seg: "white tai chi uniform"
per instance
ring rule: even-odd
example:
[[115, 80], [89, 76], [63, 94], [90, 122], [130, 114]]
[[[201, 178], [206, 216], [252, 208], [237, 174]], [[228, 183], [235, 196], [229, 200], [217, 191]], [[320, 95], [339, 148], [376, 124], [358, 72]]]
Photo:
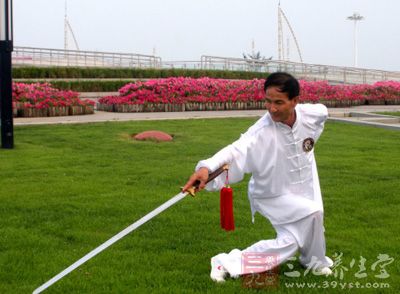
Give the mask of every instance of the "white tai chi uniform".
[[[233, 183], [242, 180], [246, 172], [252, 174], [248, 187], [248, 195], [254, 222], [254, 215], [257, 211], [271, 222], [277, 233], [277, 238], [272, 240], [262, 240], [243, 250], [234, 249], [229, 254], [221, 253], [215, 257], [232, 276], [246, 274], [242, 269], [242, 253], [246, 252], [253, 253], [257, 252], [277, 254], [279, 264], [300, 252], [300, 262], [306, 266], [315, 261], [322, 267], [331, 265], [325, 255], [325, 245], [323, 221], [323, 206], [313, 147], [321, 134], [328, 115], [326, 107], [321, 104], [298, 104], [295, 109], [296, 113], [296, 120], [292, 128], [285, 124], [273, 121], [268, 112], [252, 126], [238, 140], [224, 148], [210, 158], [199, 162], [195, 170], [205, 167], [212, 171], [225, 164], [229, 164], [229, 181]], [[222, 175], [207, 184], [206, 189], [212, 191], [222, 189], [226, 177]]]

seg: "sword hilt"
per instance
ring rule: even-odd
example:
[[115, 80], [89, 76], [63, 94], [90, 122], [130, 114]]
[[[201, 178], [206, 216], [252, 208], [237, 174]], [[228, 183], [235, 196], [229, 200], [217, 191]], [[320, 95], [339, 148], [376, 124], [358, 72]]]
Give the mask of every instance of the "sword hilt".
[[[227, 163], [216, 170], [210, 173], [209, 174], [206, 184], [213, 180], [225, 171], [226, 171], [229, 169], [229, 165]], [[189, 188], [186, 190], [190, 195], [194, 197], [196, 192], [198, 189], [200, 185], [200, 181], [198, 180], [196, 180], [191, 188]]]

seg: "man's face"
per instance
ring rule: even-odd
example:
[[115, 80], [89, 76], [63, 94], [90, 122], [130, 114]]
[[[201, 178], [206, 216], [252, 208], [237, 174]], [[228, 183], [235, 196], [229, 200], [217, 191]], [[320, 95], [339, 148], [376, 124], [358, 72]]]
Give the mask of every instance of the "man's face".
[[290, 124], [291, 120], [293, 120], [293, 124], [295, 119], [294, 109], [298, 102], [298, 97], [296, 97], [291, 100], [289, 100], [287, 93], [280, 92], [277, 87], [269, 87], [266, 91], [266, 103], [265, 105], [270, 114], [273, 121], [283, 123]]

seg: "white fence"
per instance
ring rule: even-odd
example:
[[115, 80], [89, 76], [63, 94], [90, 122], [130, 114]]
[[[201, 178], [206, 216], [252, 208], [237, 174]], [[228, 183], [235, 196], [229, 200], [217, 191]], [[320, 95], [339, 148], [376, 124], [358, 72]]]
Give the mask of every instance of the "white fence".
[[15, 66], [23, 65], [44, 66], [73, 66], [96, 67], [121, 67], [144, 68], [157, 68], [161, 67], [161, 58], [156, 56], [139, 54], [121, 53], [71, 50], [51, 49], [27, 47], [19, 47], [15, 46], [12, 56], [13, 64]]
[[310, 64], [286, 61], [266, 60], [260, 61], [238, 58], [231, 58], [202, 55], [200, 61], [162, 61], [160, 57], [150, 55], [122, 53], [51, 49], [15, 46], [13, 53], [13, 66], [25, 65], [40, 66], [74, 66], [97, 67], [117, 67], [140, 68], [178, 68], [199, 69], [222, 70], [263, 72], [286, 71], [301, 79], [312, 80], [328, 80], [330, 83], [343, 84], [373, 83], [377, 81], [384, 81], [389, 80], [400, 81], [400, 72], [378, 70], [349, 67], [332, 66], [328, 65]]
[[325, 65], [300, 63], [287, 61], [279, 61], [271, 60], [259, 61], [237, 58], [229, 58], [210, 56], [201, 56], [201, 68], [206, 69], [235, 70], [263, 72], [285, 71], [291, 73], [300, 79], [313, 80], [326, 80], [333, 83], [342, 83], [346, 84], [351, 83], [372, 83], [378, 81], [382, 81], [391, 80], [400, 81], [400, 72], [378, 70], [349, 67], [344, 67]]

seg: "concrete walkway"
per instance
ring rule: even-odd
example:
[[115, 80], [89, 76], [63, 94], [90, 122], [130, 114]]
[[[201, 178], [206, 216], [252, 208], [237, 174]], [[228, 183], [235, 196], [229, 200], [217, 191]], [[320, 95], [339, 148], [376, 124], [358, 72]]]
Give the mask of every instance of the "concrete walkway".
[[[235, 117], [261, 117], [267, 110], [244, 110], [242, 111], [199, 111], [177, 112], [132, 113], [123, 113], [95, 111], [95, 114], [87, 115], [52, 117], [24, 118], [14, 118], [14, 126], [27, 125], [56, 124], [79, 123], [86, 123], [112, 121], [127, 121], [150, 120], [185, 119], [220, 118]], [[373, 112], [400, 111], [400, 105], [382, 105], [377, 106], [360, 106], [348, 108], [329, 108], [329, 116], [331, 120], [381, 127], [392, 129], [400, 129], [400, 117], [390, 117], [372, 114]]]

